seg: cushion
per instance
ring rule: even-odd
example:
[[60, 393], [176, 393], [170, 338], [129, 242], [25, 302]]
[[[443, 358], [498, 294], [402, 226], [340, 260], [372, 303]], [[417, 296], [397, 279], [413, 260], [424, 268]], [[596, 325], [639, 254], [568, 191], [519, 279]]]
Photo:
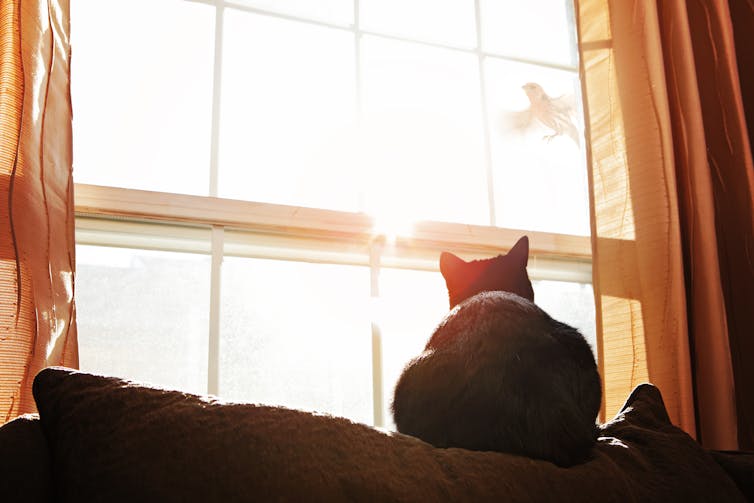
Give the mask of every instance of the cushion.
[[253, 500], [392, 501], [485, 501], [489, 500], [638, 501], [745, 501], [734, 482], [694, 440], [670, 424], [659, 391], [651, 385], [638, 386], [620, 414], [606, 426], [589, 462], [569, 468], [560, 468], [550, 463], [502, 453], [435, 448], [417, 439], [383, 431], [345, 419], [270, 406], [223, 402], [215, 398], [153, 388], [110, 377], [98, 376], [62, 368], [48, 368], [37, 374], [33, 390], [52, 455], [56, 494], [61, 501], [249, 501]]
[[34, 415], [23, 415], [5, 424], [0, 427], [0, 501], [48, 502], [52, 500], [52, 476], [50, 470], [50, 457], [45, 438], [38, 417]]
[[739, 488], [749, 501], [754, 501], [754, 452], [748, 451], [709, 451], [712, 456], [736, 483]]

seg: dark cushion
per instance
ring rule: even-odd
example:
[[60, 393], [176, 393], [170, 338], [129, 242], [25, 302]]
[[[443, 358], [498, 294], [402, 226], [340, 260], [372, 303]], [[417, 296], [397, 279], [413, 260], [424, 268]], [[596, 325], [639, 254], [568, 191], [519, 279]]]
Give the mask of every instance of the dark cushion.
[[754, 501], [754, 452], [734, 451], [710, 451], [711, 455], [736, 483], [739, 488], [749, 501]]
[[0, 427], [0, 501], [6, 501], [10, 502], [21, 501], [34, 503], [52, 501], [52, 476], [50, 470], [50, 456], [47, 445], [38, 417], [31, 415], [23, 415], [5, 424]]
[[40, 371], [34, 383], [34, 394], [52, 455], [57, 496], [63, 501], [311, 501], [548, 501], [745, 501], [734, 482], [693, 439], [669, 423], [659, 391], [650, 385], [642, 385], [632, 393], [622, 413], [606, 426], [589, 462], [569, 468], [501, 453], [435, 448], [415, 438], [385, 432], [344, 419], [275, 407], [227, 403], [211, 398], [146, 387], [125, 381], [57, 368]]

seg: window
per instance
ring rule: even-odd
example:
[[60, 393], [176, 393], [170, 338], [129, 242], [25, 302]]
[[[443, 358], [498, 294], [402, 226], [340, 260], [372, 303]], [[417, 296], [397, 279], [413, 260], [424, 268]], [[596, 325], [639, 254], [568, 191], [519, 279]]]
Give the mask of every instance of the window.
[[581, 136], [558, 135], [528, 115], [529, 101], [522, 86], [532, 81], [571, 108], [573, 125], [580, 132], [579, 86], [571, 2], [564, 0], [540, 0], [535, 2], [391, 0], [79, 0], [71, 5], [74, 171], [77, 218], [77, 302], [82, 368], [235, 400], [269, 403], [331, 413], [390, 428], [389, 400], [403, 365], [419, 352], [447, 308], [446, 288], [436, 266], [440, 251], [449, 249], [468, 259], [490, 257], [528, 233], [533, 245], [529, 268], [539, 305], [556, 317], [577, 327], [595, 344], [585, 160]]

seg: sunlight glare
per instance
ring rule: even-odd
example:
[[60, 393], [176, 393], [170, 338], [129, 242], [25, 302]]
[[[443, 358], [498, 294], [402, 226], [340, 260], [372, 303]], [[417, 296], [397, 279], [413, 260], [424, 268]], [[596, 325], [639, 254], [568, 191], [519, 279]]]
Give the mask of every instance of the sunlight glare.
[[373, 218], [373, 222], [370, 234], [374, 237], [384, 237], [388, 245], [394, 245], [399, 237], [409, 237], [413, 235], [415, 226], [415, 222], [410, 220], [405, 219], [403, 215], [397, 212], [379, 212]]

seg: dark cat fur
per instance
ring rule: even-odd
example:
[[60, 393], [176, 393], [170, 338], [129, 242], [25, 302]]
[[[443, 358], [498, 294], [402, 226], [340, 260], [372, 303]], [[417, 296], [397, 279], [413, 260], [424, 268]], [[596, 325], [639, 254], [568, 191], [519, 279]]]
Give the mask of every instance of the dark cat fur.
[[451, 309], [464, 300], [469, 298], [478, 293], [486, 291], [507, 291], [518, 295], [531, 301], [534, 301], [534, 292], [526, 268], [528, 261], [529, 246], [528, 237], [522, 236], [506, 255], [501, 255], [488, 259], [466, 262], [452, 254], [448, 252], [443, 252], [440, 257], [440, 270], [446, 281]]
[[[470, 263], [471, 279], [463, 271], [465, 266], [456, 262], [451, 269], [442, 269], [448, 286], [451, 307], [457, 304], [435, 330], [423, 353], [407, 365], [396, 386], [393, 404], [393, 414], [398, 431], [420, 438], [438, 447], [459, 447], [476, 450], [505, 452], [551, 461], [560, 466], [569, 466], [586, 460], [597, 436], [596, 418], [601, 402], [600, 379], [591, 349], [581, 334], [575, 329], [552, 318], [532, 302], [533, 293], [525, 268], [529, 242], [522, 238], [508, 255]], [[500, 290], [513, 287], [516, 293]]]

